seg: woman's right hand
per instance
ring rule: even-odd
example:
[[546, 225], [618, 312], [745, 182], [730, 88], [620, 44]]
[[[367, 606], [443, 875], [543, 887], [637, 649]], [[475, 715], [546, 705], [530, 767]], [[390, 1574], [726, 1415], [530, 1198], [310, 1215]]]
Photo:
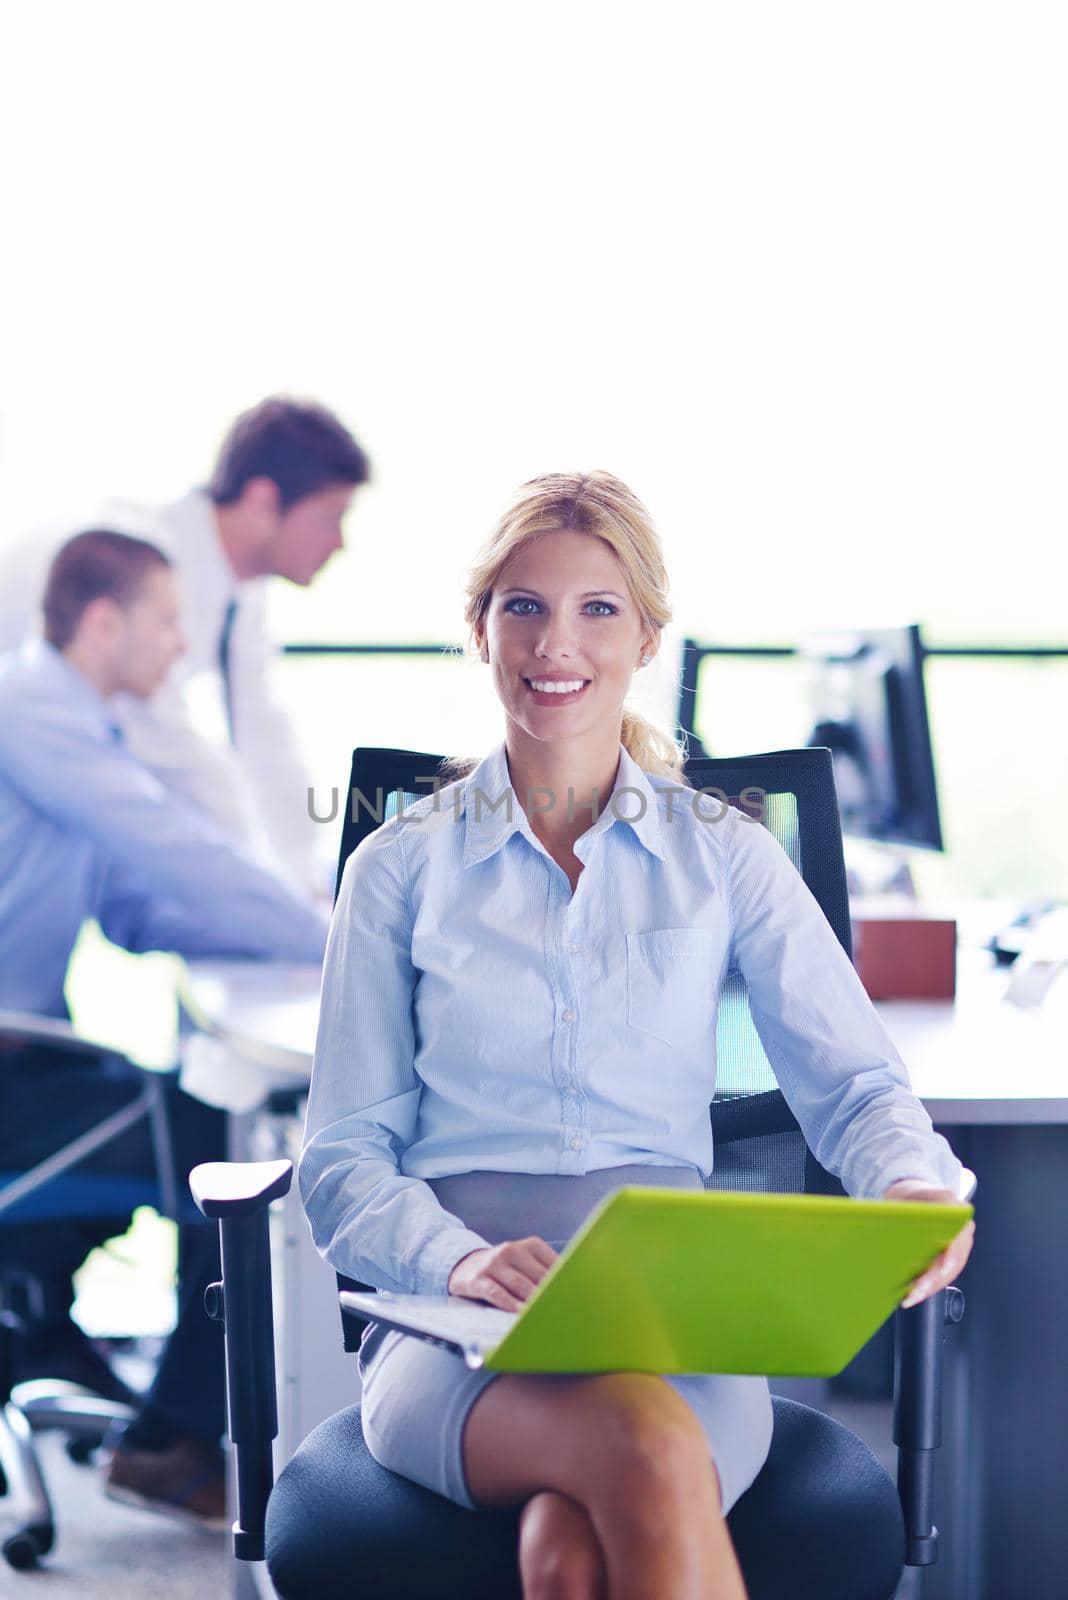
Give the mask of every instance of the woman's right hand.
[[529, 1297], [535, 1287], [559, 1258], [559, 1254], [543, 1239], [533, 1236], [519, 1240], [505, 1241], [495, 1246], [476, 1249], [457, 1262], [450, 1273], [447, 1288], [449, 1294], [486, 1302], [500, 1309], [516, 1313]]

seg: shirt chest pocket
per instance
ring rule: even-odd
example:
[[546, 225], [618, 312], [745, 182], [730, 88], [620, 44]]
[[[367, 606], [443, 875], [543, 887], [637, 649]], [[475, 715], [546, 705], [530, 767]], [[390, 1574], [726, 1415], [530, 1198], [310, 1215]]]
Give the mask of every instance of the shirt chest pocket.
[[627, 934], [627, 1024], [676, 1047], [692, 1046], [711, 1033], [717, 975], [713, 936], [703, 929], [674, 928]]

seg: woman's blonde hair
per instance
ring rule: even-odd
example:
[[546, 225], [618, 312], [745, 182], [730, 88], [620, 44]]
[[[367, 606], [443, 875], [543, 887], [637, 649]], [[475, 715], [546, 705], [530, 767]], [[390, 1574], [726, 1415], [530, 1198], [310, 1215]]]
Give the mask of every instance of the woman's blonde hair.
[[[582, 474], [546, 474], [524, 484], [476, 558], [467, 575], [465, 615], [474, 645], [483, 631], [493, 591], [507, 562], [523, 543], [547, 532], [574, 531], [594, 535], [608, 544], [618, 558], [644, 628], [658, 634], [671, 619], [665, 566], [659, 536], [646, 508], [623, 482], [605, 471]], [[669, 731], [632, 708], [624, 706], [620, 741], [637, 765], [645, 771], [679, 779], [684, 757], [682, 748]]]

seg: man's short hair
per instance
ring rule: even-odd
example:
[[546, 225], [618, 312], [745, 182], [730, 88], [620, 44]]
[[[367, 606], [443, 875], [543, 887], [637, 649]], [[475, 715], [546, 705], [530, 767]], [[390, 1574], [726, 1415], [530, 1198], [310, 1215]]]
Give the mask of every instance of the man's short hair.
[[92, 601], [106, 596], [124, 607], [135, 600], [148, 574], [161, 568], [170, 568], [172, 563], [162, 550], [150, 542], [106, 529], [93, 529], [78, 534], [62, 546], [50, 565], [43, 598], [44, 632], [46, 639], [56, 648], [62, 650], [70, 643], [86, 609]]
[[216, 505], [236, 503], [249, 481], [262, 476], [277, 484], [282, 510], [314, 492], [342, 484], [356, 486], [369, 480], [369, 460], [353, 436], [329, 410], [318, 404], [275, 396], [264, 400], [238, 417], [222, 442], [207, 490]]

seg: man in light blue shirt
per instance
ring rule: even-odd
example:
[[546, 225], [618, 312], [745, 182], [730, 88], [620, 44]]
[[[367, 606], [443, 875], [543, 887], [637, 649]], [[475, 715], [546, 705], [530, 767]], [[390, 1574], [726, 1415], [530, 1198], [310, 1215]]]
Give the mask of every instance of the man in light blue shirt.
[[[83, 920], [96, 917], [108, 936], [131, 950], [166, 949], [189, 955], [243, 956], [314, 963], [322, 958], [327, 920], [227, 840], [219, 829], [170, 791], [125, 749], [108, 705], [114, 693], [152, 694], [183, 649], [177, 585], [168, 561], [150, 545], [115, 534], [92, 531], [69, 542], [54, 563], [46, 603], [46, 636], [0, 661], [0, 1007], [63, 1016], [63, 982], [70, 953]], [[137, 572], [133, 592], [125, 599], [106, 588], [125, 590], [124, 562]], [[79, 607], [79, 596], [107, 585]]]
[[[109, 708], [114, 694], [152, 695], [184, 648], [179, 593], [170, 562], [155, 546], [106, 530], [94, 530], [69, 541], [52, 564], [44, 598], [45, 638], [0, 661], [0, 1010], [63, 1016], [67, 961], [84, 920], [96, 917], [108, 937], [129, 949], [318, 963], [325, 945], [326, 918], [225, 838], [217, 826], [175, 795], [126, 750]], [[212, 1523], [224, 1516], [223, 1481], [217, 1443], [225, 1418], [221, 1341], [202, 1313], [202, 1287], [218, 1270], [212, 1228], [192, 1225], [179, 1230], [183, 1305], [146, 1408], [111, 1461], [110, 1486], [125, 1497], [176, 1507]], [[133, 1098], [141, 1084], [133, 1068], [43, 1060], [38, 1052], [19, 1061], [8, 1056], [0, 1082], [0, 1174], [26, 1169]], [[90, 1246], [116, 1229], [99, 1224], [19, 1221], [0, 1232], [5, 1262], [22, 1261], [43, 1284], [46, 1314], [30, 1356], [54, 1377], [90, 1361], [68, 1320], [71, 1276]], [[180, 1183], [195, 1163], [225, 1156], [224, 1118], [167, 1085], [175, 1161]], [[155, 1164], [143, 1121], [77, 1171], [150, 1176]]]

